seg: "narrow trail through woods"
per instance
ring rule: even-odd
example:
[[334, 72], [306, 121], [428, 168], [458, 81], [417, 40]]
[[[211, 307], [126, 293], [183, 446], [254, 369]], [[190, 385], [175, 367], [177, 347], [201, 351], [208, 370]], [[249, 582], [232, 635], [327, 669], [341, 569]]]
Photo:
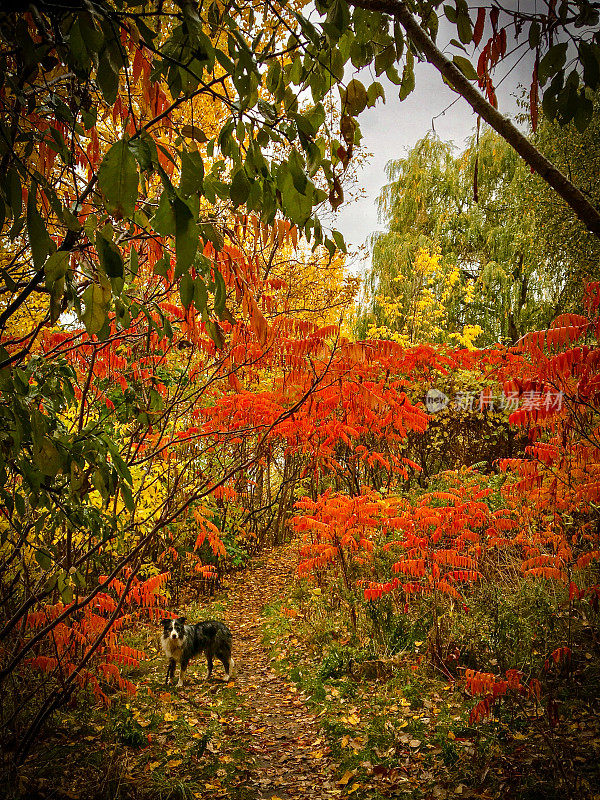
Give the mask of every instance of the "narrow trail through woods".
[[[335, 765], [328, 754], [324, 735], [315, 716], [309, 711], [296, 687], [275, 672], [269, 654], [262, 641], [261, 614], [264, 606], [284, 596], [297, 570], [298, 556], [297, 545], [292, 544], [268, 551], [252, 566], [235, 577], [229, 585], [225, 620], [232, 630], [234, 641], [233, 654], [236, 661], [235, 688], [241, 709], [248, 713], [243, 731], [232, 730], [232, 734], [250, 757], [247, 762], [248, 771], [240, 775], [239, 796], [258, 799], [277, 798], [298, 800], [341, 796], [341, 790], [335, 783]], [[194, 691], [188, 685], [185, 691]]]

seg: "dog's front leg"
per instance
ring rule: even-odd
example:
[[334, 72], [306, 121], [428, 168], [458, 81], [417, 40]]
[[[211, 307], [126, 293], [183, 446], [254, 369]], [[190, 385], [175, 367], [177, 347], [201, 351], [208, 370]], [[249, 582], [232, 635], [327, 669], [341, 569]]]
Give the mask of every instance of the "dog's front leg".
[[166, 677], [165, 681], [165, 685], [168, 685], [169, 680], [174, 678], [175, 672], [176, 663], [174, 658], [170, 658], [168, 663]]
[[184, 677], [188, 662], [184, 660], [182, 660], [180, 664], [180, 668], [179, 679], [177, 686], [179, 687], [183, 687], [184, 685]]
[[212, 654], [207, 652], [206, 654], [208, 671], [207, 676], [207, 680], [210, 680], [212, 674], [213, 666], [213, 659]]

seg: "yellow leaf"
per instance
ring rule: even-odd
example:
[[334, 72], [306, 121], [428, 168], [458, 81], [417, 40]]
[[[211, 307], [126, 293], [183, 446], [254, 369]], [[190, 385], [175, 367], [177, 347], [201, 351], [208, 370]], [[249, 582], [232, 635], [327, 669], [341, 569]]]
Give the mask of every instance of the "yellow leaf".
[[344, 786], [348, 784], [352, 777], [356, 774], [356, 770], [352, 771], [348, 770], [344, 774], [341, 779], [337, 780], [337, 785]]
[[352, 725], [356, 725], [360, 722], [360, 718], [356, 715], [352, 714], [347, 718], [347, 722]]
[[451, 740], [455, 740], [455, 735], [452, 731], [448, 731], [447, 738]]
[[350, 788], [348, 791], [348, 794], [350, 794], [354, 792], [358, 789], [361, 788], [361, 784], [359, 783], [354, 783]]
[[311, 753], [311, 756], [317, 760], [323, 758], [323, 751], [315, 751]]
[[166, 712], [164, 716], [164, 720], [167, 722], [172, 722], [178, 719], [177, 715], [170, 712]]

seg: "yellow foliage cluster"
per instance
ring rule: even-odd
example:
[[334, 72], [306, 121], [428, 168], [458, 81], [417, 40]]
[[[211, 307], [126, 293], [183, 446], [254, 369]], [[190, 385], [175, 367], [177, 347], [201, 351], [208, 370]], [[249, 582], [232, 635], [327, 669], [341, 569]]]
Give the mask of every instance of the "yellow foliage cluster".
[[[46, 296], [34, 293], [22, 304], [18, 310], [11, 315], [3, 332], [3, 345], [16, 347], [27, 339], [43, 319], [48, 309], [48, 301]], [[16, 281], [26, 277], [26, 271], [21, 269], [22, 275], [9, 268], [13, 261], [14, 255], [4, 244], [0, 244], [0, 267], [11, 275], [12, 279]], [[11, 298], [8, 294], [3, 294], [0, 300], [0, 311], [4, 310]]]
[[474, 300], [474, 288], [473, 284], [463, 285], [458, 267], [449, 265], [442, 261], [440, 251], [419, 248], [408, 275], [401, 273], [394, 279], [396, 291], [394, 295], [379, 295], [378, 300], [386, 317], [386, 324], [379, 326], [371, 325], [368, 331], [368, 337], [388, 339], [407, 346], [427, 342], [451, 343], [469, 349], [475, 349], [475, 340], [483, 332], [479, 325], [465, 325], [461, 331], [449, 331], [449, 307], [457, 301], [467, 305]]

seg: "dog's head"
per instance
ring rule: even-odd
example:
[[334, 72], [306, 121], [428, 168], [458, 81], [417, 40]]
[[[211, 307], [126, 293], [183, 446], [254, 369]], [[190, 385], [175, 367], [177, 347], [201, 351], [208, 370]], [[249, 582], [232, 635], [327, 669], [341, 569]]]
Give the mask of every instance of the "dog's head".
[[165, 619], [162, 621], [163, 629], [163, 638], [172, 640], [174, 644], [179, 644], [183, 641], [185, 634], [184, 628], [186, 621], [186, 617], [181, 617], [177, 619]]

